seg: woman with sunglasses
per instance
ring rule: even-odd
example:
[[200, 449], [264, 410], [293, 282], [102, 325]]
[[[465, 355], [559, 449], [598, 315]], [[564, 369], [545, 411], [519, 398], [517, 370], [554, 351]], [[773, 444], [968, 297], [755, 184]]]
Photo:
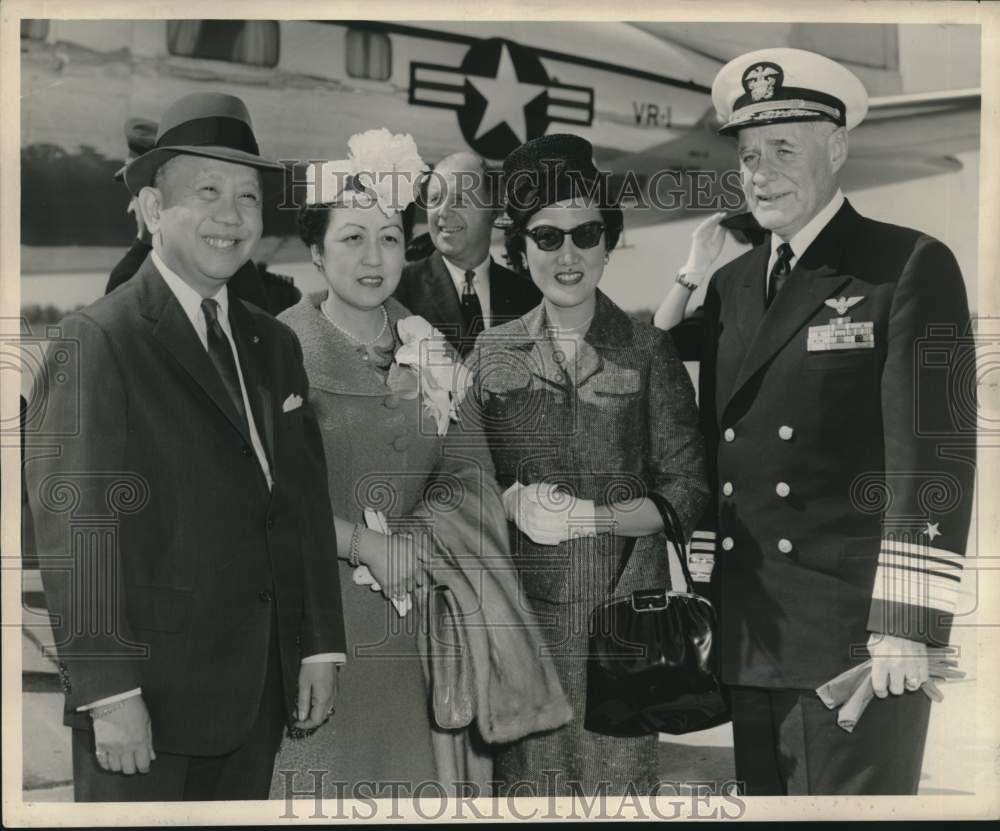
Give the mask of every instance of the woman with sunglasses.
[[657, 773], [657, 737], [613, 738], [584, 730], [589, 616], [607, 597], [626, 538], [637, 538], [634, 552], [615, 594], [671, 584], [661, 516], [645, 494], [654, 489], [671, 502], [689, 532], [707, 499], [705, 456], [691, 382], [667, 334], [629, 317], [598, 289], [608, 257], [623, 229], [622, 213], [608, 193], [607, 179], [594, 167], [590, 142], [572, 135], [550, 135], [529, 142], [504, 160], [509, 225], [505, 241], [513, 268], [529, 275], [543, 294], [543, 303], [519, 319], [489, 330], [479, 337], [471, 362], [473, 382], [467, 401], [478, 407], [504, 497], [521, 588], [532, 607], [575, 715], [571, 724], [504, 747], [495, 759], [495, 778], [514, 795], [653, 792]]

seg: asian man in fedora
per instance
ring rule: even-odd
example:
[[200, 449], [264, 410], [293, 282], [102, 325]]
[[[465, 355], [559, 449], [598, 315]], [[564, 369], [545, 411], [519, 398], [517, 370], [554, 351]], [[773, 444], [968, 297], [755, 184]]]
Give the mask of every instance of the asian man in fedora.
[[[199, 93], [180, 98], [163, 115], [154, 147], [128, 164], [123, 176], [152, 234], [153, 251], [129, 283], [62, 321], [61, 342], [72, 346], [49, 349], [47, 378], [75, 376], [77, 385], [51, 383], [41, 429], [55, 452], [26, 466], [41, 565], [66, 694], [65, 722], [71, 729], [76, 801], [141, 801], [267, 798], [273, 759], [286, 724], [307, 730], [322, 723], [333, 707], [336, 670], [346, 650], [325, 464], [297, 339], [287, 327], [227, 291], [227, 282], [249, 257], [261, 233], [262, 180], [282, 169], [261, 157], [245, 104], [231, 95]], [[71, 368], [60, 363], [68, 353], [79, 358]], [[92, 533], [95, 521], [107, 534]]]
[[[275, 316], [301, 299], [301, 293], [290, 277], [271, 272], [265, 266], [248, 259], [237, 271], [227, 284], [229, 292]], [[111, 271], [105, 290], [106, 295], [133, 277], [152, 250], [152, 240], [136, 201], [133, 196], [126, 211], [135, 215], [138, 234], [128, 250]], [[142, 117], [129, 117], [123, 127], [128, 151], [128, 161], [114, 175], [114, 180], [124, 183], [124, 174], [129, 162], [151, 149], [156, 141], [157, 123]]]

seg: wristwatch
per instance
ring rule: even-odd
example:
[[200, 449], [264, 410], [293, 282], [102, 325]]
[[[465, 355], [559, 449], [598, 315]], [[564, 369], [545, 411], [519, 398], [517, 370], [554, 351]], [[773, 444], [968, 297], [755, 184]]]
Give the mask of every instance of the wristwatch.
[[678, 272], [675, 282], [679, 284], [690, 291], [696, 290], [700, 284], [691, 282], [685, 279], [686, 275], [685, 272]]

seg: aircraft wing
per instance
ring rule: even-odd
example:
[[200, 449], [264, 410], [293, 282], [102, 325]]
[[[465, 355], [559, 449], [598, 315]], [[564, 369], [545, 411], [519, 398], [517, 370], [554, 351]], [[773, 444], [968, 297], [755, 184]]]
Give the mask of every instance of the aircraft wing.
[[850, 154], [854, 157], [902, 153], [920, 155], [927, 158], [947, 156], [978, 149], [980, 140], [981, 93], [979, 89], [897, 95], [870, 99], [869, 111], [863, 123], [850, 134]]
[[[963, 166], [954, 155], [979, 148], [981, 97], [979, 88], [944, 92], [897, 95], [871, 99], [869, 112], [864, 122], [849, 133], [849, 161], [841, 175], [841, 185], [848, 191], [862, 190], [958, 170]], [[713, 110], [709, 110], [697, 124], [677, 137], [638, 153], [621, 155], [604, 163], [614, 171], [649, 177], [667, 169], [691, 176], [694, 171], [708, 171], [717, 178], [737, 167], [734, 141], [716, 133], [719, 123]], [[666, 211], [641, 211], [651, 223], [681, 218], [693, 212], [691, 204], [686, 209]], [[691, 192], [691, 187], [681, 187], [682, 192]], [[636, 217], [641, 226], [645, 217]]]

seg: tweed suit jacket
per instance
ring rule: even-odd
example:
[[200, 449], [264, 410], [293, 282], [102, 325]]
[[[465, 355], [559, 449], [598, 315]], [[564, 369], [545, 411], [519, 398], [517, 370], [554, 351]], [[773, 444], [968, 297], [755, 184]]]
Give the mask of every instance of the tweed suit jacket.
[[[598, 290], [596, 311], [574, 367], [565, 368], [557, 361], [559, 350], [546, 335], [547, 319], [543, 303], [523, 317], [481, 334], [471, 360], [474, 381], [470, 393], [481, 416], [501, 487], [540, 482], [557, 483], [576, 496], [603, 504], [638, 497], [654, 489], [673, 504], [686, 531], [690, 531], [708, 500], [704, 444], [698, 429], [693, 386], [668, 334], [631, 318]], [[625, 539], [609, 534], [566, 541], [556, 546], [539, 546], [512, 526], [514, 555], [527, 596], [555, 602], [597, 601], [606, 597]], [[665, 536], [660, 533], [638, 539], [617, 593], [670, 585]]]

